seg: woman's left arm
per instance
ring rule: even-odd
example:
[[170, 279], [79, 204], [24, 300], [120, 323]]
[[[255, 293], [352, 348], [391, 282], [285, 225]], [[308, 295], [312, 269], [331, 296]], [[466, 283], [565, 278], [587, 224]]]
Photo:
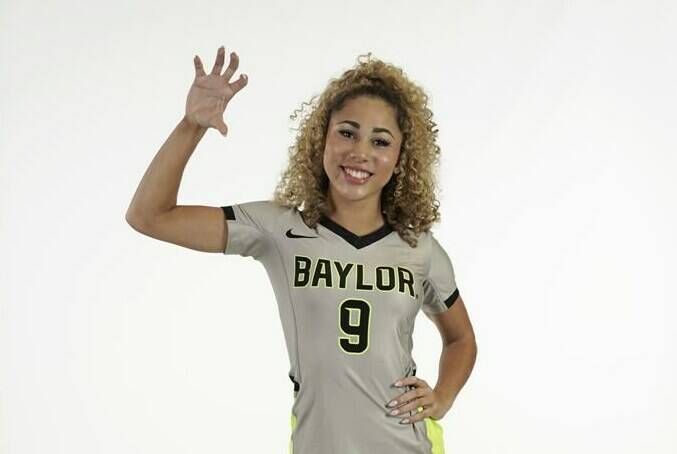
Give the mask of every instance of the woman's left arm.
[[429, 416], [433, 419], [439, 420], [448, 412], [461, 389], [469, 377], [475, 363], [477, 352], [474, 332], [462, 299], [460, 295], [450, 308], [440, 313], [430, 315], [426, 314], [436, 325], [441, 335], [443, 346], [440, 362], [438, 379], [434, 388], [430, 388], [426, 381], [416, 376], [401, 377], [393, 386], [410, 386], [415, 387], [395, 397], [390, 403], [386, 404], [390, 416], [401, 417], [406, 412], [418, 409], [418, 414], [402, 419], [400, 423], [413, 423]]
[[475, 339], [475, 335], [462, 298], [459, 296], [450, 309], [440, 313], [428, 316], [438, 328], [442, 339], [443, 347], [440, 360], [438, 379], [433, 392], [440, 397], [441, 410], [435, 419], [439, 419], [446, 414], [451, 407], [457, 396], [469, 377], [474, 366], [477, 353], [477, 347]]

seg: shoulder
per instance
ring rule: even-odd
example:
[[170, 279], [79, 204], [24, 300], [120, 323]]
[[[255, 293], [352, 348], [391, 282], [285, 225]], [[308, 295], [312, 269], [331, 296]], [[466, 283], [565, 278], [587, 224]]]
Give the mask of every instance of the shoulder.
[[254, 216], [272, 218], [283, 215], [294, 215], [297, 210], [295, 207], [287, 207], [279, 204], [272, 200], [254, 200], [236, 204], [242, 211]]
[[298, 212], [296, 208], [283, 206], [272, 200], [253, 200], [251, 201], [241, 202], [222, 207], [225, 213], [226, 219], [235, 224], [250, 226], [269, 233], [276, 231], [281, 223], [285, 224], [298, 217]]
[[415, 236], [416, 240], [417, 240], [417, 244], [416, 248], [420, 250], [420, 253], [427, 257], [430, 255], [433, 243], [436, 242], [433, 232], [431, 230], [427, 230], [422, 232]]
[[420, 239], [421, 254], [425, 257], [426, 267], [426, 274], [429, 274], [432, 267], [437, 268], [451, 268], [451, 261], [448, 253], [445, 247], [438, 240], [435, 235], [431, 230], [422, 233]]

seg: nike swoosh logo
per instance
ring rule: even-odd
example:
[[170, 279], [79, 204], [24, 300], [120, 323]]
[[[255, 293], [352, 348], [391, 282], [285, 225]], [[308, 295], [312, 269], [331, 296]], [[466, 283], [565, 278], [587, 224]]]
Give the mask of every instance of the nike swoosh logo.
[[307, 236], [299, 235], [292, 233], [292, 229], [290, 227], [290, 229], [286, 231], [286, 236], [289, 238], [317, 238], [317, 236]]

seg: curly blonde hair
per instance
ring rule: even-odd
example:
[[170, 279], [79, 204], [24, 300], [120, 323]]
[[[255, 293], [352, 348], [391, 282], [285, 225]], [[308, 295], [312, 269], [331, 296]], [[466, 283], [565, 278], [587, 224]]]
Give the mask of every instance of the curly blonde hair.
[[295, 143], [289, 147], [288, 166], [282, 174], [274, 191], [273, 200], [279, 205], [299, 209], [306, 224], [315, 230], [322, 215], [328, 215], [330, 208], [328, 197], [329, 180], [323, 166], [323, 157], [327, 130], [332, 113], [341, 109], [348, 100], [363, 95], [380, 98], [395, 108], [399, 127], [403, 134], [400, 154], [393, 175], [381, 191], [381, 207], [387, 221], [411, 247], [417, 247], [417, 235], [429, 230], [432, 224], [440, 219], [439, 202], [436, 198], [437, 179], [434, 166], [439, 163], [440, 148], [436, 143], [438, 131], [430, 110], [427, 106], [428, 98], [424, 90], [408, 79], [401, 69], [371, 56], [371, 52], [358, 56], [356, 66], [346, 71], [337, 79], [331, 79], [315, 104], [313, 102], [317, 96], [289, 116], [294, 121], [306, 104], [312, 108], [301, 120]]

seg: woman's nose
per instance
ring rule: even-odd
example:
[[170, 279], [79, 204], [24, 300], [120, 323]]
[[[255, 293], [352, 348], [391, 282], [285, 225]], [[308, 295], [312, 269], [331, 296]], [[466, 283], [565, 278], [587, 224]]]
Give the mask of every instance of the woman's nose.
[[349, 153], [351, 158], [352, 159], [356, 161], [363, 161], [367, 160], [367, 155], [363, 152], [360, 150], [356, 148], [357, 149], [354, 149]]
[[358, 141], [354, 145], [352, 151], [351, 149], [351, 154], [354, 158], [358, 158], [364, 160], [369, 156], [369, 144]]

